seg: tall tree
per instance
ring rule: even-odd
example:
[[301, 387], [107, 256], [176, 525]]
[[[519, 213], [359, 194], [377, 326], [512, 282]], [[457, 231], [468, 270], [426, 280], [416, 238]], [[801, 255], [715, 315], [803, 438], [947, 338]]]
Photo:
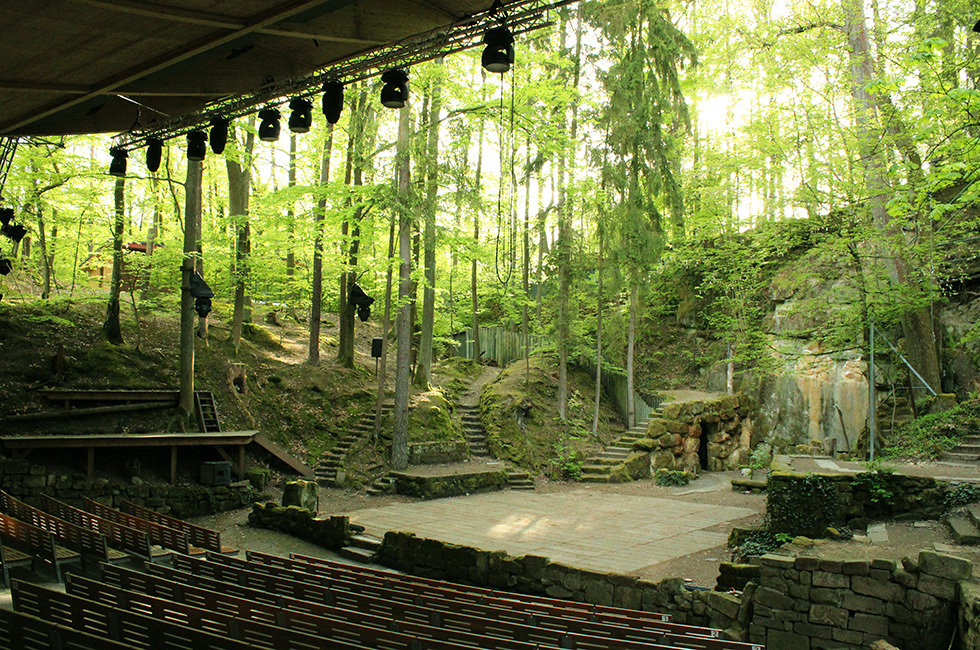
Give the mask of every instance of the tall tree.
[[436, 212], [438, 208], [439, 168], [438, 158], [439, 146], [439, 127], [441, 120], [441, 76], [443, 69], [443, 58], [436, 58], [436, 73], [432, 81], [431, 98], [427, 133], [426, 164], [427, 185], [424, 206], [424, 270], [425, 284], [423, 292], [423, 305], [418, 363], [416, 367], [415, 384], [424, 388], [428, 388], [431, 376], [435, 306], [436, 262]]
[[410, 177], [409, 142], [411, 129], [410, 118], [410, 106], [407, 102], [400, 110], [396, 160], [397, 203], [399, 208], [399, 224], [398, 233], [400, 262], [399, 271], [399, 298], [397, 324], [397, 346], [395, 381], [394, 420], [391, 463], [395, 470], [404, 470], [408, 464], [408, 409], [412, 338], [412, 309], [413, 297], [411, 273], [412, 267], [412, 221], [410, 194]]
[[103, 329], [107, 340], [112, 344], [119, 345], [123, 343], [119, 318], [122, 269], [123, 264], [122, 243], [124, 229], [125, 207], [125, 177], [121, 176], [115, 179], [114, 188], [114, 209], [115, 215], [113, 233], [113, 264], [110, 285], [109, 299]]
[[[245, 137], [244, 148], [237, 146], [226, 157], [226, 166], [229, 190], [229, 217], [235, 226], [234, 281], [235, 285], [231, 340], [237, 352], [245, 317], [246, 290], [249, 270], [249, 256], [251, 245], [249, 211], [249, 203], [251, 172], [251, 160], [254, 143], [254, 118], [250, 118]], [[233, 129], [230, 136], [233, 142], [237, 141]]]
[[326, 188], [330, 180], [330, 160], [332, 151], [334, 128], [333, 124], [328, 124], [326, 137], [322, 148], [320, 166], [320, 176], [319, 180], [320, 194], [314, 214], [314, 241], [311, 295], [310, 330], [307, 362], [311, 365], [318, 365], [320, 360], [320, 329], [322, 298], [323, 228], [327, 205]]

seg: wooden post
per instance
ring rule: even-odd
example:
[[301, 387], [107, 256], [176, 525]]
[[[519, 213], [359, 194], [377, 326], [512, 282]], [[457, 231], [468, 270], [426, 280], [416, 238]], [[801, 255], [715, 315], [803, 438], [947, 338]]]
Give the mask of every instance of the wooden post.
[[171, 446], [170, 481], [171, 484], [176, 484], [177, 458], [177, 446]]
[[197, 239], [196, 224], [200, 222], [201, 198], [202, 163], [198, 161], [188, 161], [185, 190], [184, 241], [183, 246], [184, 258], [182, 264], [180, 323], [180, 392], [179, 407], [183, 414], [185, 423], [191, 420], [194, 409], [194, 349], [195, 323], [194, 300], [190, 293], [190, 277], [194, 270], [194, 259], [197, 249]]

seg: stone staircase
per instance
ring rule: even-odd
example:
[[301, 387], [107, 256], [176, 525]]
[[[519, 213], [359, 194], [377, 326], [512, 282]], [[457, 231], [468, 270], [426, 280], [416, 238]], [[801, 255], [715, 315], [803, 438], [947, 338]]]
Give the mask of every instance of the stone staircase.
[[[342, 436], [338, 442], [315, 468], [315, 475], [318, 485], [329, 487], [337, 485], [338, 474], [348, 453], [357, 442], [373, 435], [375, 415], [373, 411], [363, 414], [355, 423], [347, 433]], [[389, 415], [393, 409], [393, 404], [385, 403], [382, 407], [382, 417]]]
[[876, 424], [878, 435], [887, 440], [902, 425], [914, 418], [913, 410], [907, 394], [892, 394], [878, 404], [875, 412]]
[[367, 488], [366, 493], [373, 496], [379, 496], [387, 494], [393, 494], [395, 491], [396, 483], [396, 479], [389, 475], [384, 475], [374, 481], [372, 485]]
[[962, 438], [959, 445], [944, 453], [940, 460], [947, 463], [966, 464], [976, 464], [980, 459], [980, 436], [967, 436]]
[[487, 446], [486, 435], [484, 427], [480, 416], [479, 407], [475, 405], [464, 405], [460, 404], [458, 408], [461, 415], [461, 419], [464, 435], [468, 445], [471, 456], [474, 460], [487, 460], [491, 459], [491, 455]]
[[362, 531], [353, 535], [349, 546], [342, 547], [338, 553], [343, 557], [350, 560], [363, 563], [370, 563], [374, 561], [376, 555], [382, 544], [382, 540], [372, 535]]
[[[607, 483], [611, 481], [613, 469], [623, 463], [629, 455], [635, 442], [645, 437], [649, 420], [648, 418], [630, 429], [613, 443], [605, 448], [603, 452], [598, 456], [590, 459], [583, 464], [580, 482]], [[659, 414], [659, 410], [650, 416], [654, 417]]]
[[965, 508], [961, 511], [956, 512], [947, 516], [946, 521], [951, 531], [952, 537], [958, 544], [967, 545], [980, 545], [980, 504], [973, 504]]

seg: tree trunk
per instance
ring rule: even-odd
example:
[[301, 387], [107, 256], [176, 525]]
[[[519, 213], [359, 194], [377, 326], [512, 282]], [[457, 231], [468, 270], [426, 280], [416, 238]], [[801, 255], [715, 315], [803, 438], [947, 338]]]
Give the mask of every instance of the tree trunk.
[[401, 262], [399, 268], [399, 308], [397, 326], [397, 347], [395, 385], [394, 424], [392, 447], [392, 467], [397, 470], [404, 470], [408, 465], [408, 409], [412, 336], [411, 312], [413, 299], [411, 273], [412, 251], [412, 219], [409, 211], [410, 173], [409, 147], [410, 125], [410, 108], [407, 103], [400, 111], [397, 149], [399, 213], [399, 250]]
[[[359, 250], [360, 224], [362, 208], [358, 207], [350, 218], [344, 217], [341, 228], [341, 245], [343, 252], [344, 263], [339, 280], [339, 303], [338, 361], [343, 367], [354, 368], [354, 343], [355, 307], [349, 302], [349, 294], [357, 275], [356, 268]], [[351, 102], [351, 128], [348, 140], [345, 179], [347, 186], [361, 186], [363, 182], [363, 152], [366, 122], [365, 115], [367, 100], [367, 86], [363, 83], [358, 97]]]
[[124, 227], [125, 205], [125, 177], [119, 177], [115, 179], [114, 198], [115, 218], [113, 234], [113, 265], [110, 286], [110, 292], [105, 321], [103, 327], [106, 338], [112, 344], [119, 345], [123, 343], [119, 318], [120, 310], [121, 277], [123, 261], [122, 248], [122, 242]]
[[151, 174], [151, 192], [153, 204], [153, 213], [151, 225], [147, 232], [146, 265], [141, 290], [141, 300], [145, 300], [150, 296], [151, 290], [152, 260], [155, 244], [159, 230], [161, 218], [161, 206], [159, 198], [158, 178], [155, 172]]
[[251, 118], [246, 137], [243, 160], [225, 159], [229, 186], [229, 217], [235, 225], [236, 236], [235, 255], [235, 290], [231, 338], [236, 354], [240, 343], [242, 329], [245, 319], [245, 294], [248, 272], [250, 240], [249, 207], [250, 164], [254, 141], [254, 118]]
[[395, 220], [393, 215], [390, 219], [386, 278], [385, 303], [381, 329], [382, 341], [381, 355], [378, 364], [378, 390], [375, 411], [374, 439], [378, 440], [380, 436], [383, 405], [386, 396], [385, 389], [386, 379], [388, 346], [391, 309], [391, 295], [393, 276], [393, 271], [390, 261], [394, 255]]
[[[325, 218], [326, 206], [326, 196], [321, 196], [318, 201], [317, 208], [314, 213], [314, 247], [311, 296], [310, 331], [308, 361], [309, 365], [318, 365], [320, 360], [320, 349], [319, 351], [322, 298], [323, 222]], [[321, 188], [325, 188], [329, 184], [330, 170], [330, 162], [333, 140], [333, 125], [327, 125], [328, 133], [322, 150], [319, 183]]]
[[196, 227], [201, 209], [201, 186], [203, 167], [201, 162], [187, 161], [187, 170], [185, 188], [184, 232], [181, 291], [180, 328], [180, 392], [179, 407], [182, 412], [184, 424], [188, 425], [193, 421], [194, 369], [195, 342], [194, 327], [194, 299], [190, 293], [190, 279], [194, 269], [194, 257], [197, 247], [197, 236]]
[[[482, 355], [479, 326], [478, 273], [478, 256], [480, 229], [481, 192], [484, 133], [484, 121], [481, 119], [479, 128], [478, 155], [475, 177], [474, 190], [477, 205], [473, 213], [473, 251], [471, 259], [471, 291], [472, 313], [473, 350], [473, 360], [479, 365], [482, 361]], [[481, 80], [486, 77], [481, 72]]]
[[598, 249], [597, 272], [598, 276], [597, 293], [597, 315], [596, 338], [596, 366], [594, 411], [592, 433], [594, 437], [598, 437], [598, 425], [599, 421], [602, 386], [602, 323], [603, 301], [603, 228], [600, 224], [597, 232], [598, 240]]
[[[886, 207], [891, 192], [888, 185], [886, 165], [881, 148], [876, 146], [878, 138], [875, 132], [876, 104], [867, 87], [873, 79], [873, 65], [865, 19], [863, 0], [843, 0], [843, 8], [847, 21], [850, 67], [852, 78], [852, 95], [855, 106], [855, 124], [870, 209], [874, 225], [884, 241], [884, 258], [891, 260], [891, 272], [898, 284], [908, 287], [912, 293], [927, 292], [929, 288], [921, 287], [912, 273], [912, 266], [901, 251], [905, 241], [900, 225], [894, 223]], [[928, 306], [906, 310], [902, 320], [908, 359], [934, 390], [941, 391], [941, 371], [933, 321]]]
[[634, 370], [635, 335], [636, 317], [638, 298], [638, 287], [635, 283], [630, 285], [629, 306], [628, 339], [627, 346], [627, 366], [626, 370], [627, 378], [627, 426], [632, 427], [636, 425], [635, 405]]
[[[287, 209], [287, 224], [288, 232], [287, 237], [286, 272], [287, 292], [289, 309], [293, 309], [294, 305], [292, 304], [295, 278], [295, 215], [294, 206], [291, 201]], [[290, 131], [289, 142], [289, 155], [287, 173], [287, 187], [291, 188], [296, 186], [296, 134]]]
[[431, 94], [431, 104], [429, 114], [426, 163], [428, 181], [426, 191], [424, 233], [424, 269], [425, 285], [423, 291], [423, 303], [419, 355], [414, 382], [419, 387], [428, 388], [431, 377], [431, 370], [433, 346], [434, 312], [436, 272], [436, 236], [435, 229], [439, 172], [438, 161], [439, 130], [441, 106], [441, 82], [438, 75], [442, 72], [443, 57], [435, 59], [438, 66]]

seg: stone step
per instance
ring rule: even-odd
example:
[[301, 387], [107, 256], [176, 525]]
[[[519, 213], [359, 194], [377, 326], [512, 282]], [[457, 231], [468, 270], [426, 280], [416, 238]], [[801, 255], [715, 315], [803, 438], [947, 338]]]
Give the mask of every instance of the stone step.
[[351, 546], [368, 550], [375, 552], [381, 547], [382, 543], [381, 539], [366, 533], [360, 533], [352, 536], [351, 539]]
[[613, 466], [607, 465], [598, 465], [590, 462], [590, 463], [582, 465], [583, 474], [587, 473], [596, 474], [602, 474], [608, 476], [611, 472]]
[[971, 519], [965, 515], [951, 515], [947, 519], [953, 538], [957, 543], [965, 545], [975, 545], [980, 544], [980, 531]]
[[980, 436], [966, 436], [960, 439], [960, 444], [969, 445], [980, 445]]
[[961, 463], [974, 463], [980, 460], [980, 456], [976, 454], [964, 454], [952, 452], [945, 452], [941, 459], [946, 462]]
[[974, 525], [980, 530], [980, 504], [972, 504], [967, 506], [965, 512], [966, 516], [971, 519]]
[[980, 457], [980, 445], [961, 444], [955, 447], [951, 450], [949, 450], [953, 453], [964, 454], [974, 454]]
[[353, 546], [347, 546], [340, 549], [339, 554], [343, 557], [350, 560], [361, 563], [372, 563], [376, 555], [375, 551]]
[[593, 466], [601, 466], [614, 467], [619, 465], [623, 463], [624, 458], [608, 458], [600, 457], [591, 459], [589, 464]]
[[600, 455], [600, 457], [611, 457], [624, 458], [628, 456], [631, 448], [621, 447], [607, 447]]
[[610, 475], [606, 474], [595, 474], [586, 472], [582, 471], [584, 472], [580, 476], [580, 482], [606, 483], [610, 483]]

